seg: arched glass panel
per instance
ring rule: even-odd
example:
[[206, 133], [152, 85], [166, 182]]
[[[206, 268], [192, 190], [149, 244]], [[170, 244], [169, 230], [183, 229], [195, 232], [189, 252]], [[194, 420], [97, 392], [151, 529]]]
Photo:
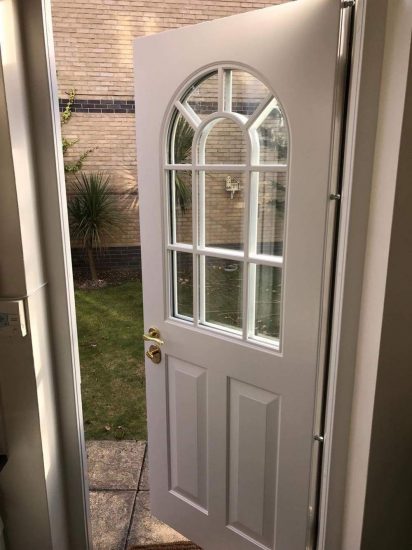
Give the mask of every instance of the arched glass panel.
[[219, 330], [258, 344], [280, 349], [282, 330], [282, 293], [285, 247], [284, 243], [288, 190], [289, 133], [285, 114], [275, 94], [255, 76], [240, 68], [222, 66], [214, 69], [197, 80], [177, 98], [167, 135], [165, 172], [166, 176], [168, 255], [171, 274], [170, 315], [201, 328]]
[[203, 163], [208, 164], [242, 164], [246, 162], [247, 148], [245, 136], [244, 132], [237, 122], [226, 118], [222, 118], [207, 126], [203, 131], [203, 135], [199, 141], [198, 154], [199, 164]]
[[214, 71], [198, 81], [189, 89], [184, 98], [184, 100], [197, 115], [201, 120], [218, 110], [218, 72]]
[[233, 70], [228, 72], [228, 76], [231, 80], [231, 111], [249, 117], [254, 113], [261, 103], [269, 94], [268, 88], [259, 80], [251, 74], [241, 70]]
[[262, 123], [258, 126], [257, 131], [259, 142], [259, 163], [263, 164], [286, 163], [288, 158], [288, 144], [289, 146], [288, 132], [283, 113], [279, 106], [275, 103], [267, 114]]
[[176, 112], [175, 114], [174, 121], [171, 127], [169, 150], [169, 162], [173, 164], [192, 164], [192, 150], [194, 131], [189, 123], [180, 113]]

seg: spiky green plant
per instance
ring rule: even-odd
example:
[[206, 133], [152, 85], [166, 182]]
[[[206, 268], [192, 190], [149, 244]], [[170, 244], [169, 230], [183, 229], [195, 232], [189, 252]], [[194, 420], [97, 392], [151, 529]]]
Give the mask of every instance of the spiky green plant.
[[82, 171], [76, 178], [73, 187], [74, 195], [69, 198], [68, 203], [69, 223], [73, 239], [80, 241], [86, 251], [92, 280], [98, 280], [94, 254], [94, 250], [101, 248], [105, 240], [114, 236], [121, 226], [121, 218], [119, 208], [110, 184], [110, 176], [101, 172], [87, 174]]
[[[174, 142], [174, 158], [176, 164], [185, 164], [191, 162], [192, 145], [194, 133], [193, 129], [187, 121], [180, 115], [177, 121]], [[176, 173], [175, 182], [176, 201], [182, 211], [184, 213], [191, 201], [191, 179], [189, 176], [188, 172], [180, 173]]]

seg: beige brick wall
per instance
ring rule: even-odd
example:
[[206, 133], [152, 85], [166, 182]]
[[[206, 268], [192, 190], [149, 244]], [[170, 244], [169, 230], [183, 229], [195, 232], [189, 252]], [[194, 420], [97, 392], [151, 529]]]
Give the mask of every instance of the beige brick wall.
[[282, 1], [202, 0], [192, 0], [188, 1], [168, 0], [52, 0], [53, 24], [56, 48], [56, 57], [60, 95], [72, 87], [77, 89], [80, 97], [124, 97], [133, 98], [132, 57], [132, 41], [135, 37], [148, 35], [183, 26], [257, 9], [279, 3]]
[[[158, 1], [125, 0], [52, 0], [52, 9], [59, 91], [60, 98], [64, 98], [67, 91], [73, 88], [77, 89], [77, 98], [110, 99], [133, 99], [132, 39], [136, 37], [260, 8], [282, 2], [278, 1], [193, 0], [186, 2], [175, 0]], [[76, 113], [62, 130], [65, 137], [79, 139], [78, 143], [69, 151], [68, 160], [75, 159], [84, 149], [94, 148], [84, 164], [84, 171], [102, 170], [110, 173], [115, 190], [119, 195], [119, 206], [123, 207], [125, 222], [121, 237], [111, 244], [122, 246], [139, 244], [138, 209], [138, 194], [137, 190], [134, 115], [122, 113]], [[224, 215], [225, 206], [233, 211], [240, 198], [236, 197], [232, 202], [224, 190], [215, 215]], [[230, 240], [237, 232], [241, 208], [237, 207], [237, 212], [231, 214], [233, 226], [224, 238]], [[236, 85], [237, 91], [242, 88], [241, 78]], [[70, 193], [70, 176], [67, 187]], [[188, 226], [187, 214], [183, 215]]]

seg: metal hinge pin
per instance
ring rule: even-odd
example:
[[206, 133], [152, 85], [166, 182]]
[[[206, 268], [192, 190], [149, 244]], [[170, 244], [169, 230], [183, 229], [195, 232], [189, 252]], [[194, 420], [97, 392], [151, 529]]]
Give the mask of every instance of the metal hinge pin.
[[341, 200], [341, 195], [339, 194], [335, 194], [333, 193], [329, 195], [330, 200], [334, 200], [337, 201]]
[[314, 440], [319, 442], [322, 443], [324, 442], [324, 436], [322, 436], [317, 434], [315, 435], [314, 436]]
[[345, 8], [356, 6], [355, 5], [355, 0], [343, 0], [342, 4], [344, 9]]

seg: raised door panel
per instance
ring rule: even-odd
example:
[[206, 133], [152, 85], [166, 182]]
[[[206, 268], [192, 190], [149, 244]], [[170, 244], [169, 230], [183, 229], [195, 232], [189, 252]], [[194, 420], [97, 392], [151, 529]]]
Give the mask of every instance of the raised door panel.
[[280, 396], [248, 384], [232, 379], [229, 384], [229, 507], [229, 527], [271, 548], [273, 546], [275, 521], [276, 483], [278, 460], [278, 446], [280, 411]]
[[170, 474], [170, 490], [205, 510], [207, 509], [207, 472], [206, 468], [207, 446], [207, 374], [205, 369], [170, 356], [168, 362], [169, 416]]

